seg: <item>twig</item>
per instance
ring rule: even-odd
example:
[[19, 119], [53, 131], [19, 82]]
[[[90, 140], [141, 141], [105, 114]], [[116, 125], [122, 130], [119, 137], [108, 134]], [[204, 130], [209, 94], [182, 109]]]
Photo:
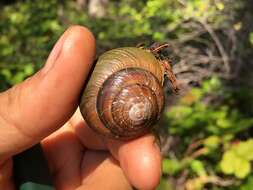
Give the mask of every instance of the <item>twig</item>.
[[202, 140], [198, 140], [191, 143], [188, 147], [186, 151], [185, 155], [189, 155], [193, 150], [203, 144], [203, 140], [201, 139]]
[[204, 20], [198, 19], [197, 21], [203, 26], [210, 35], [211, 37], [214, 41], [219, 51], [223, 61], [226, 71], [227, 74], [230, 74], [230, 69], [229, 58], [227, 54], [218, 37], [215, 32], [209, 24]]
[[201, 183], [207, 184], [205, 183], [210, 183], [220, 186], [224, 187], [233, 185], [235, 182], [236, 181], [232, 179], [228, 180], [221, 178], [215, 175], [213, 176], [200, 176], [199, 179], [203, 182]]
[[190, 155], [191, 159], [192, 157], [193, 159], [198, 157], [208, 152], [208, 150], [205, 146], [204, 148], [199, 149], [194, 152]]
[[165, 155], [167, 152], [168, 154], [168, 152], [171, 147], [172, 141], [173, 141], [173, 137], [167, 137], [165, 141], [162, 146], [161, 151], [162, 155]]

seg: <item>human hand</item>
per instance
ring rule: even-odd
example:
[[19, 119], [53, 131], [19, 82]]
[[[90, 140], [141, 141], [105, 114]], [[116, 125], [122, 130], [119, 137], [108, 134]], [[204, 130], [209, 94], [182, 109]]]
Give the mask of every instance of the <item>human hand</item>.
[[154, 189], [159, 182], [161, 171], [160, 167], [161, 163], [160, 151], [158, 147], [155, 143], [155, 138], [150, 134], [128, 142], [123, 142], [102, 138], [88, 128], [81, 116], [77, 108], [78, 104], [78, 100], [83, 84], [87, 77], [92, 64], [95, 51], [95, 41], [93, 36], [86, 28], [79, 26], [74, 26], [69, 29], [63, 34], [54, 47], [48, 58], [45, 66], [33, 76], [23, 82], [0, 94], [0, 185], [0, 189], [14, 189], [12, 166], [12, 156], [21, 152], [39, 142], [42, 142], [42, 146], [46, 156], [56, 189], [64, 190], [81, 189], [89, 190], [102, 189], [106, 190], [131, 189], [131, 184], [139, 189]]

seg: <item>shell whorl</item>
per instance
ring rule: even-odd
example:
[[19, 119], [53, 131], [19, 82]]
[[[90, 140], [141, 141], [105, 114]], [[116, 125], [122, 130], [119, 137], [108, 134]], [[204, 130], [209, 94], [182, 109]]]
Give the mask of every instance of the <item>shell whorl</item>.
[[163, 92], [162, 88], [159, 82], [153, 74], [148, 71], [142, 69], [136, 68], [132, 68], [119, 71], [113, 75], [108, 78], [100, 89], [97, 104], [97, 108], [99, 116], [104, 125], [112, 132], [115, 137], [134, 137], [142, 134], [148, 131], [159, 118], [163, 107], [163, 100], [164, 102]]
[[164, 72], [162, 68], [154, 56], [150, 53], [140, 49], [127, 47], [128, 48], [120, 48], [109, 51], [100, 56], [98, 60], [88, 83], [84, 90], [80, 105], [81, 112], [88, 125], [93, 129], [106, 136], [123, 139], [127, 139], [136, 137], [146, 132], [152, 128], [154, 124], [159, 118], [163, 108], [164, 100], [163, 90], [162, 87]]

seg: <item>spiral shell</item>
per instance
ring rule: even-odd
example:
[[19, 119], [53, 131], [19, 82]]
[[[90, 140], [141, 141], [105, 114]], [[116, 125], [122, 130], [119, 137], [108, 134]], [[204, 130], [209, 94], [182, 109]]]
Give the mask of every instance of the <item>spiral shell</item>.
[[99, 57], [81, 98], [80, 107], [81, 112], [85, 120], [90, 127], [99, 133], [106, 136], [119, 139], [130, 139], [141, 135], [151, 130], [154, 125], [160, 117], [164, 104], [164, 96], [162, 87], [164, 76], [164, 71], [159, 62], [152, 53], [142, 49], [131, 47], [127, 47], [110, 50]]

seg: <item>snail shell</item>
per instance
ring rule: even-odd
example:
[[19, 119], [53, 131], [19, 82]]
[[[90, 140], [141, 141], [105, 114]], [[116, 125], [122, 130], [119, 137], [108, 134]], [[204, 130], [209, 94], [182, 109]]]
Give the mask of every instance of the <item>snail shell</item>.
[[106, 52], [99, 57], [96, 63], [95, 67], [85, 88], [80, 101], [80, 110], [85, 120], [90, 127], [99, 133], [106, 136], [119, 139], [131, 139], [142, 135], [151, 130], [160, 117], [164, 104], [164, 95], [162, 86], [164, 77], [164, 69], [154, 55], [146, 50], [132, 47], [125, 47], [111, 50]]

